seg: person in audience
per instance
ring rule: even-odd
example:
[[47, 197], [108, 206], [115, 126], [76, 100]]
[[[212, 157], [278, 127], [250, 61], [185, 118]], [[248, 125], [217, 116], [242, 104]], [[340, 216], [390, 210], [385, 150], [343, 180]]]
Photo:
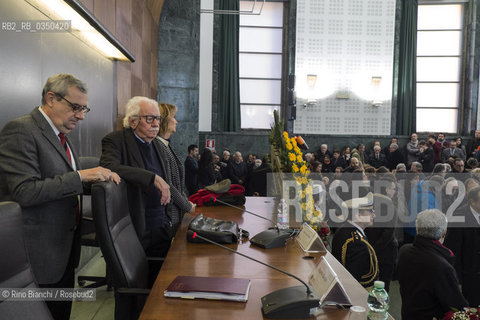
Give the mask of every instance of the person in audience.
[[329, 155], [325, 155], [323, 159], [322, 166], [322, 172], [324, 173], [328, 173], [333, 172], [334, 168], [334, 164], [333, 164]]
[[[453, 163], [452, 172], [450, 173], [455, 174], [461, 174], [465, 173], [465, 167], [463, 159], [459, 158], [455, 158]], [[462, 180], [462, 181], [466, 179], [461, 177], [465, 176], [467, 175], [456, 175], [456, 179]]]
[[432, 172], [434, 167], [434, 152], [432, 148], [431, 148], [429, 144], [422, 140], [422, 141], [419, 142], [419, 150], [418, 161], [422, 166], [423, 170], [421, 171], [428, 173]]
[[347, 166], [347, 164], [344, 158], [340, 156], [340, 150], [338, 149], [334, 149], [333, 151], [333, 155], [331, 160], [333, 165], [333, 171], [338, 167], [346, 168]]
[[188, 154], [184, 163], [185, 169], [185, 184], [189, 195], [195, 194], [198, 190], [198, 146], [194, 144], [188, 146]]
[[[466, 148], [464, 144], [463, 146], [463, 141], [461, 137], [459, 135], [456, 139], [456, 147], [462, 150], [465, 156], [465, 158], [468, 154], [466, 150]], [[464, 160], [465, 162], [465, 159]]]
[[272, 172], [269, 166], [265, 157], [262, 159], [257, 159], [252, 173], [252, 177], [250, 182], [252, 194], [254, 196], [267, 196], [267, 175]]
[[231, 161], [230, 153], [228, 150], [224, 150], [222, 154], [222, 158], [219, 164], [220, 168], [220, 174], [222, 175], [222, 179], [226, 179], [229, 178], [229, 166], [232, 160]]
[[468, 156], [474, 156], [477, 151], [480, 150], [480, 130], [475, 130], [474, 133], [474, 139], [469, 143], [467, 148]]
[[365, 150], [365, 146], [364, 144], [360, 144], [356, 147], [358, 148], [354, 148], [351, 153], [352, 157], [357, 157], [362, 165], [364, 165], [366, 160]]
[[463, 160], [465, 161], [466, 157], [462, 150], [456, 147], [456, 141], [457, 140], [453, 139], [450, 141], [450, 145], [449, 148], [445, 148], [442, 153], [442, 160], [444, 163], [447, 162], [450, 157], [452, 158], [455, 156], [459, 157]]
[[385, 155], [381, 153], [381, 149], [380, 145], [375, 145], [373, 149], [373, 153], [370, 156], [368, 160], [368, 164], [375, 168], [378, 168], [382, 166], [386, 165], [386, 159]]
[[461, 309], [469, 304], [460, 291], [458, 277], [453, 265], [455, 258], [451, 250], [443, 245], [447, 228], [447, 218], [439, 209], [431, 209], [420, 212], [416, 220], [417, 235], [413, 243], [402, 246], [400, 250], [396, 272], [400, 287], [400, 292], [402, 300], [402, 319], [431, 319], [435, 317], [441, 320], [445, 313], [453, 308]]
[[202, 189], [206, 187], [216, 183], [222, 180], [219, 170], [215, 168], [214, 159], [213, 154], [211, 150], [207, 148], [204, 148], [200, 156], [199, 167], [199, 171], [198, 178], [199, 188]]
[[160, 152], [166, 155], [166, 163], [167, 167], [166, 174], [168, 183], [169, 183], [171, 195], [171, 203], [167, 204], [166, 213], [171, 219], [175, 231], [180, 224], [183, 218], [183, 215], [187, 212], [194, 213], [196, 205], [189, 201], [186, 195], [185, 180], [185, 171], [178, 157], [172, 147], [170, 140], [172, 134], [176, 132], [176, 126], [178, 122], [175, 118], [177, 110], [177, 106], [166, 103], [159, 103], [160, 117], [161, 117], [157, 139], [161, 142], [158, 146], [163, 150]]
[[397, 150], [398, 148], [398, 138], [394, 137], [393, 138], [392, 136], [391, 141], [388, 145], [384, 147], [382, 151], [385, 156], [388, 157], [388, 156], [391, 151], [390, 147], [392, 143], [397, 145]]
[[341, 156], [345, 161], [348, 168], [349, 164], [350, 166], [351, 152], [351, 148], [348, 146], [347, 146], [343, 148]]
[[363, 169], [359, 160], [357, 157], [352, 157], [350, 160], [350, 165], [342, 171], [345, 172], [350, 173], [357, 169], [361, 168]]
[[449, 144], [447, 140], [446, 142], [445, 135], [444, 133], [438, 133], [438, 142], [440, 142], [442, 146], [442, 149], [448, 148], [449, 146]]
[[403, 163], [399, 163], [399, 165], [398, 163], [395, 169], [397, 174], [398, 173], [407, 173], [406, 165]]
[[309, 163], [313, 160], [313, 154], [311, 153], [306, 153], [304, 156], [306, 162]]
[[478, 168], [479, 165], [478, 160], [472, 157], [467, 160], [467, 167], [466, 171], [470, 172], [474, 169]]
[[[78, 265], [80, 254], [80, 236], [81, 224], [79, 204], [79, 196], [83, 194], [85, 185], [97, 181], [109, 181], [120, 182], [120, 177], [108, 169], [101, 167], [82, 170], [77, 151], [67, 135], [85, 118], [89, 109], [87, 105], [88, 96], [86, 83], [70, 74], [61, 73], [50, 76], [43, 87], [41, 105], [28, 114], [10, 121], [3, 128], [0, 135], [0, 201], [16, 201], [21, 205], [24, 224], [25, 244], [33, 275], [41, 288], [74, 288], [74, 269]], [[67, 301], [45, 301], [54, 319], [69, 319], [72, 300]], [[8, 263], [10, 257], [2, 257], [3, 263]]]
[[415, 173], [422, 173], [423, 171], [423, 166], [420, 162], [414, 161], [413, 163], [412, 161], [411, 168], [410, 172]]
[[479, 271], [480, 269], [480, 224], [479, 220], [480, 212], [480, 187], [478, 186], [470, 190], [467, 195], [468, 200], [468, 204], [459, 208], [455, 211], [448, 228], [447, 238], [445, 243], [451, 249], [455, 255], [455, 266], [463, 294], [471, 306], [476, 306], [480, 305], [480, 291], [478, 290], [480, 283]]
[[407, 144], [406, 146], [407, 156], [407, 167], [411, 167], [412, 163], [414, 162], [418, 162], [419, 156], [418, 157], [419, 152], [418, 137], [417, 133], [412, 133], [411, 136], [410, 140]]
[[320, 148], [317, 153], [318, 157], [316, 157], [317, 160], [321, 162], [323, 162], [324, 157], [327, 155], [330, 157], [332, 156], [331, 152], [328, 149], [328, 145], [326, 144], [322, 144]]
[[177, 222], [167, 215], [166, 205], [171, 202], [170, 181], [171, 176], [168, 171], [167, 156], [160, 144], [163, 143], [156, 138], [161, 120], [160, 111], [157, 101], [137, 95], [129, 100], [125, 108], [126, 112], [123, 122], [124, 129], [107, 134], [102, 140], [102, 154], [100, 160], [100, 164], [114, 171], [118, 172], [121, 178], [126, 181], [128, 192], [128, 204], [133, 224], [147, 256], [158, 257], [165, 257], [176, 231], [174, 226]]
[[372, 286], [374, 281], [378, 279], [378, 263], [375, 251], [369, 242], [364, 232], [365, 228], [371, 226], [375, 217], [373, 206], [373, 194], [369, 193], [366, 197], [360, 198], [355, 198], [343, 202], [342, 207], [348, 209], [350, 218], [335, 232], [332, 242], [332, 253], [362, 286], [367, 287]]
[[232, 183], [237, 184], [244, 185], [246, 180], [247, 174], [248, 172], [246, 164], [243, 161], [241, 153], [238, 151], [234, 153], [233, 160], [229, 165], [229, 173], [228, 175], [231, 180]]
[[392, 171], [396, 169], [397, 165], [401, 163], [403, 164], [404, 163], [404, 159], [402, 154], [398, 146], [399, 145], [395, 143], [391, 143], [389, 147], [389, 151], [387, 156], [386, 157], [386, 164], [388, 168]]
[[428, 143], [430, 148], [433, 150], [434, 156], [434, 163], [436, 164], [441, 162], [442, 160], [442, 158], [441, 157], [443, 148], [442, 147], [442, 143], [436, 140], [435, 135], [433, 134], [429, 134], [427, 143]]
[[371, 149], [367, 152], [366, 151], [367, 161], [375, 152], [375, 147], [378, 146], [380, 147], [380, 153], [383, 154], [383, 150], [381, 148], [381, 142], [379, 140], [375, 140]]

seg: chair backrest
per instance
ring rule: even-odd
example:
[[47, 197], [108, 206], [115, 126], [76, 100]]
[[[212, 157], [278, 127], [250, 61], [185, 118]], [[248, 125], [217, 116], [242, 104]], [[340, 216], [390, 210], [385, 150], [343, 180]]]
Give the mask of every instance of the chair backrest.
[[[38, 287], [35, 281], [28, 258], [23, 235], [23, 224], [21, 207], [18, 203], [6, 201], [0, 203], [0, 257], [2, 257], [0, 261], [0, 288], [36, 288]], [[0, 319], [52, 319], [51, 315], [44, 301], [20, 301], [0, 300]]]
[[118, 185], [112, 182], [103, 182], [95, 183], [92, 187], [92, 209], [97, 237], [98, 242], [107, 264], [112, 271], [113, 275], [113, 286], [116, 288], [148, 288], [148, 265], [144, 250], [139, 240], [131, 220], [127, 198], [127, 189], [126, 185], [123, 181]]

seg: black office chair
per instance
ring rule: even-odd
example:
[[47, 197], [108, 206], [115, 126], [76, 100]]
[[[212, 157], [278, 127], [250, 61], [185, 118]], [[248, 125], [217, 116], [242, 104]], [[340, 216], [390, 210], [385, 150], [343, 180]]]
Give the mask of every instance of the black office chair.
[[[0, 288], [38, 288], [29, 262], [24, 241], [23, 232], [23, 224], [21, 208], [16, 202], [0, 202], [0, 258]], [[26, 320], [35, 319], [48, 320], [53, 319], [45, 301], [18, 301], [4, 300], [5, 297], [0, 296], [0, 319], [19, 319]]]
[[[91, 205], [91, 196], [88, 189], [82, 197], [82, 214], [81, 237], [80, 242], [82, 246], [100, 248], [96, 237], [95, 226], [93, 220]], [[107, 290], [111, 290], [112, 285], [107, 265], [104, 277], [100, 276], [79, 275], [76, 280], [80, 286], [86, 288], [96, 288], [107, 285]], [[79, 159], [81, 168], [86, 169], [93, 168], [99, 166], [99, 157], [80, 157]], [[86, 285], [87, 281], [92, 283]]]
[[111, 271], [115, 295], [115, 319], [137, 319], [149, 294], [148, 273], [148, 261], [131, 220], [128, 206], [126, 185], [123, 181], [118, 185], [112, 182], [100, 182], [92, 185], [92, 209], [98, 241], [105, 259]]

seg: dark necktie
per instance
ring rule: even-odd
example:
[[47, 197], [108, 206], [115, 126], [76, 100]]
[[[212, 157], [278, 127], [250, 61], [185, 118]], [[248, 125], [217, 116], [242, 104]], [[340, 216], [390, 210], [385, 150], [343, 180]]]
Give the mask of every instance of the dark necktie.
[[70, 164], [72, 164], [72, 160], [71, 156], [70, 151], [66, 142], [66, 138], [64, 134], [63, 133], [59, 133], [58, 135], [60, 139], [60, 141], [66, 152], [69, 160], [70, 162]]

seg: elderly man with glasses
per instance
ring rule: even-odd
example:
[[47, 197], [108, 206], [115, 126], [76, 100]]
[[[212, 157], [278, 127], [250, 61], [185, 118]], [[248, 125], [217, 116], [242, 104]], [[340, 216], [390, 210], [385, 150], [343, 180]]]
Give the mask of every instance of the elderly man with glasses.
[[[159, 131], [159, 126], [161, 118], [158, 103], [154, 100], [146, 97], [136, 96], [127, 101], [126, 114], [123, 121], [124, 129], [110, 133], [102, 139], [102, 152], [100, 164], [116, 172], [126, 181], [128, 188], [128, 200], [130, 212], [134, 226], [147, 255], [154, 257], [164, 257], [169, 249], [175, 230], [172, 223], [172, 219], [167, 215], [166, 206], [171, 200], [170, 187], [168, 183], [169, 175], [167, 162], [167, 157], [160, 145], [160, 141], [156, 138]], [[156, 270], [150, 275], [154, 278]]]
[[[48, 78], [42, 93], [42, 105], [36, 108], [29, 114], [13, 120], [6, 124], [0, 134], [0, 201], [10, 200], [18, 202], [22, 208], [27, 249], [33, 272], [40, 287], [59, 288], [74, 288], [74, 269], [78, 263], [80, 254], [79, 231], [80, 216], [78, 196], [83, 193], [85, 183], [110, 180], [119, 183], [120, 179], [118, 175], [108, 169], [100, 167], [81, 170], [76, 150], [67, 136], [88, 113], [86, 84], [70, 74], [57, 74]], [[54, 319], [69, 319], [71, 307], [71, 301], [46, 301]]]

